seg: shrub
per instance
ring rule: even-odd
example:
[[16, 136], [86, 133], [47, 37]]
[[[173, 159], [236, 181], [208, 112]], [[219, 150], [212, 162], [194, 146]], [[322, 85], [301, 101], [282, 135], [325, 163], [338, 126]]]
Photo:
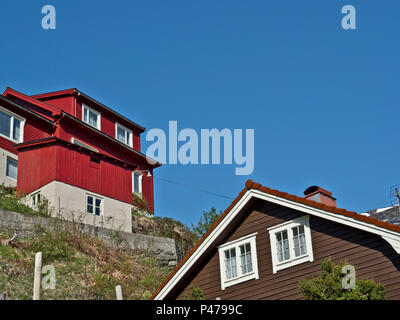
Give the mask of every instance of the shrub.
[[341, 262], [335, 265], [330, 258], [329, 258], [322, 261], [321, 266], [321, 272], [319, 276], [311, 279], [302, 279], [299, 284], [299, 287], [306, 300], [385, 300], [385, 294], [384, 287], [381, 283], [376, 283], [372, 280], [356, 279], [356, 284], [354, 289], [345, 290], [342, 286], [342, 278], [343, 280], [342, 268], [348, 263], [344, 262]]
[[200, 288], [196, 287], [192, 287], [191, 286], [190, 291], [191, 289], [190, 294], [185, 294], [184, 299], [185, 300], [205, 300], [205, 297], [203, 292]]

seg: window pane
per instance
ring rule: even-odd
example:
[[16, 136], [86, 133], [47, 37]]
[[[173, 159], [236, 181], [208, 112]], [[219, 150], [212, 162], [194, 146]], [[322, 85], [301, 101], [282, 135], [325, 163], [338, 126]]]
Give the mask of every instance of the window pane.
[[17, 119], [14, 118], [13, 133], [13, 139], [19, 142], [21, 141], [21, 122]]
[[140, 193], [140, 175], [136, 173], [134, 173], [134, 190], [132, 190], [136, 193]]
[[226, 251], [225, 252], [225, 266], [226, 278], [229, 279], [233, 278], [237, 276], [236, 265], [236, 253], [234, 248]]
[[240, 249], [241, 257], [240, 255], [241, 263], [241, 267], [242, 275], [246, 274], [252, 271], [251, 252], [250, 247], [250, 243], [248, 243], [239, 247]]
[[95, 205], [98, 207], [100, 207], [101, 201], [101, 199], [97, 199], [96, 197], [95, 201]]
[[7, 137], [11, 137], [10, 136], [11, 116], [7, 114], [0, 110], [0, 134], [1, 134]]
[[14, 179], [17, 179], [17, 161], [13, 159], [9, 158], [7, 158], [7, 163], [6, 174], [9, 178], [10, 177]]
[[117, 128], [117, 139], [122, 142], [125, 143], [127, 143], [126, 138], [126, 131], [121, 128], [118, 125]]
[[87, 199], [88, 204], [93, 205], [93, 197], [92, 196], [88, 196]]
[[277, 252], [278, 262], [281, 262], [290, 259], [289, 244], [287, 230], [282, 231], [276, 234], [276, 238]]
[[100, 208], [101, 207], [96, 207], [95, 210], [95, 215], [99, 216], [101, 211]]
[[294, 248], [295, 256], [297, 257], [306, 254], [306, 248], [305, 239], [304, 226], [300, 225], [302, 226], [298, 226], [292, 229], [294, 237], [293, 238], [294, 244]]
[[97, 125], [98, 115], [93, 112], [89, 110], [89, 124], [95, 127], [99, 127]]
[[93, 205], [88, 204], [87, 207], [87, 212], [89, 213], [93, 213]]

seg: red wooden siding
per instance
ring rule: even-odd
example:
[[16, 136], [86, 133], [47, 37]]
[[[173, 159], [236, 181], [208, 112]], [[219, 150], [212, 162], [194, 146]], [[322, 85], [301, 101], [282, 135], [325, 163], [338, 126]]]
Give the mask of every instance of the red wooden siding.
[[38, 99], [46, 103], [56, 107], [74, 116], [76, 116], [75, 109], [75, 98], [72, 96], [57, 96], [56, 98], [44, 99]]
[[33, 191], [55, 180], [56, 178], [56, 149], [50, 145], [39, 148], [35, 147], [27, 149], [21, 150], [18, 155], [18, 182], [17, 187], [18, 191], [24, 194], [28, 194]]
[[[18, 190], [24, 193], [29, 193], [55, 180], [131, 204], [132, 202], [132, 179], [131, 170], [114, 163], [107, 159], [101, 158], [99, 163], [92, 161], [90, 154], [73, 148], [58, 144], [54, 144], [48, 145], [42, 145], [19, 150], [19, 166], [18, 175], [25, 178], [18, 181]], [[25, 179], [28, 175], [31, 179]]]
[[117, 164], [111, 163], [110, 160], [101, 159], [100, 164], [91, 161], [91, 156], [85, 152], [81, 152], [62, 146], [57, 146], [57, 174], [56, 179], [62, 182], [115, 199], [132, 204], [132, 177], [130, 169], [124, 168]]
[[[300, 216], [302, 213], [273, 204], [268, 204], [255, 207], [247, 212], [225, 238], [217, 243], [209, 254], [201, 260], [181, 285], [176, 287], [174, 291], [169, 295], [169, 299], [182, 299], [192, 286], [199, 287], [203, 290], [207, 299], [215, 300], [219, 296], [222, 300], [243, 299], [253, 300], [260, 299], [270, 300], [287, 299], [304, 299], [297, 285], [302, 278], [311, 278], [318, 275], [320, 271], [320, 264], [324, 258], [330, 257], [335, 261], [347, 260], [351, 264], [355, 266], [357, 278], [373, 279], [384, 284], [387, 298], [392, 299], [400, 299], [400, 257], [388, 243], [380, 237], [360, 230], [310, 215], [310, 223], [314, 261], [300, 264], [277, 272], [273, 275], [269, 233], [268, 228]], [[246, 281], [221, 291], [219, 258], [217, 246], [226, 242], [234, 240], [254, 232], [258, 232], [256, 240], [259, 279]]]

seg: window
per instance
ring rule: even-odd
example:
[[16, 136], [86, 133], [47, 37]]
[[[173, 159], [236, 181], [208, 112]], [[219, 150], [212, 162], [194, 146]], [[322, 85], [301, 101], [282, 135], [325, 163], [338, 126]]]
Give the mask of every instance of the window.
[[268, 229], [270, 234], [271, 249], [273, 268], [273, 273], [285, 268], [293, 266], [301, 263], [313, 261], [313, 257], [311, 237], [309, 225], [309, 215], [290, 221]]
[[81, 141], [74, 138], [71, 138], [71, 142], [74, 144], [87, 149], [95, 152], [98, 152], [98, 150], [86, 144]]
[[33, 207], [37, 205], [39, 202], [40, 204], [41, 198], [40, 192], [39, 192], [35, 193], [35, 194], [31, 196], [31, 202]]
[[118, 123], [116, 123], [116, 139], [124, 143], [125, 144], [130, 146], [133, 147], [133, 140], [132, 131], [123, 126]]
[[86, 208], [86, 212], [92, 214], [97, 215], [95, 216], [100, 216], [102, 212], [103, 199], [91, 195], [87, 195]]
[[225, 244], [218, 247], [220, 264], [221, 282], [222, 291], [227, 287], [252, 279], [258, 279], [258, 270], [256, 252], [256, 233], [255, 233]]
[[15, 142], [23, 142], [23, 128], [25, 120], [9, 112], [2, 108], [0, 108], [0, 135]]
[[82, 120], [92, 126], [100, 130], [101, 128], [101, 114], [97, 111], [91, 108], [84, 104], [82, 104]]
[[17, 174], [18, 164], [17, 160], [7, 157], [6, 170], [6, 176], [11, 178], [17, 180]]
[[142, 192], [142, 179], [143, 175], [142, 173], [138, 171], [134, 171], [133, 174], [133, 192], [137, 194], [141, 194]]

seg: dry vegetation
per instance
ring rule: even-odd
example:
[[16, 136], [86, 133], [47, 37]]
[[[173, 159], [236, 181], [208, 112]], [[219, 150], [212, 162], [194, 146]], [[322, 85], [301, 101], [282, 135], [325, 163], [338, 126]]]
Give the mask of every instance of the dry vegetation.
[[[158, 267], [155, 260], [148, 258], [134, 258], [129, 251], [113, 249], [97, 238], [86, 236], [78, 237], [64, 231], [46, 232], [38, 227], [33, 238], [13, 241], [9, 246], [0, 245], [0, 294], [7, 291], [9, 300], [32, 299], [34, 258], [35, 253], [39, 251], [43, 252], [43, 265], [54, 265], [56, 272], [56, 290], [41, 290], [41, 300], [72, 299], [83, 299], [87, 300], [100, 299], [115, 299], [115, 287], [119, 283], [122, 287], [124, 299], [148, 299], [153, 292], [168, 274], [170, 270]], [[0, 239], [7, 239], [11, 235], [0, 232]]]

